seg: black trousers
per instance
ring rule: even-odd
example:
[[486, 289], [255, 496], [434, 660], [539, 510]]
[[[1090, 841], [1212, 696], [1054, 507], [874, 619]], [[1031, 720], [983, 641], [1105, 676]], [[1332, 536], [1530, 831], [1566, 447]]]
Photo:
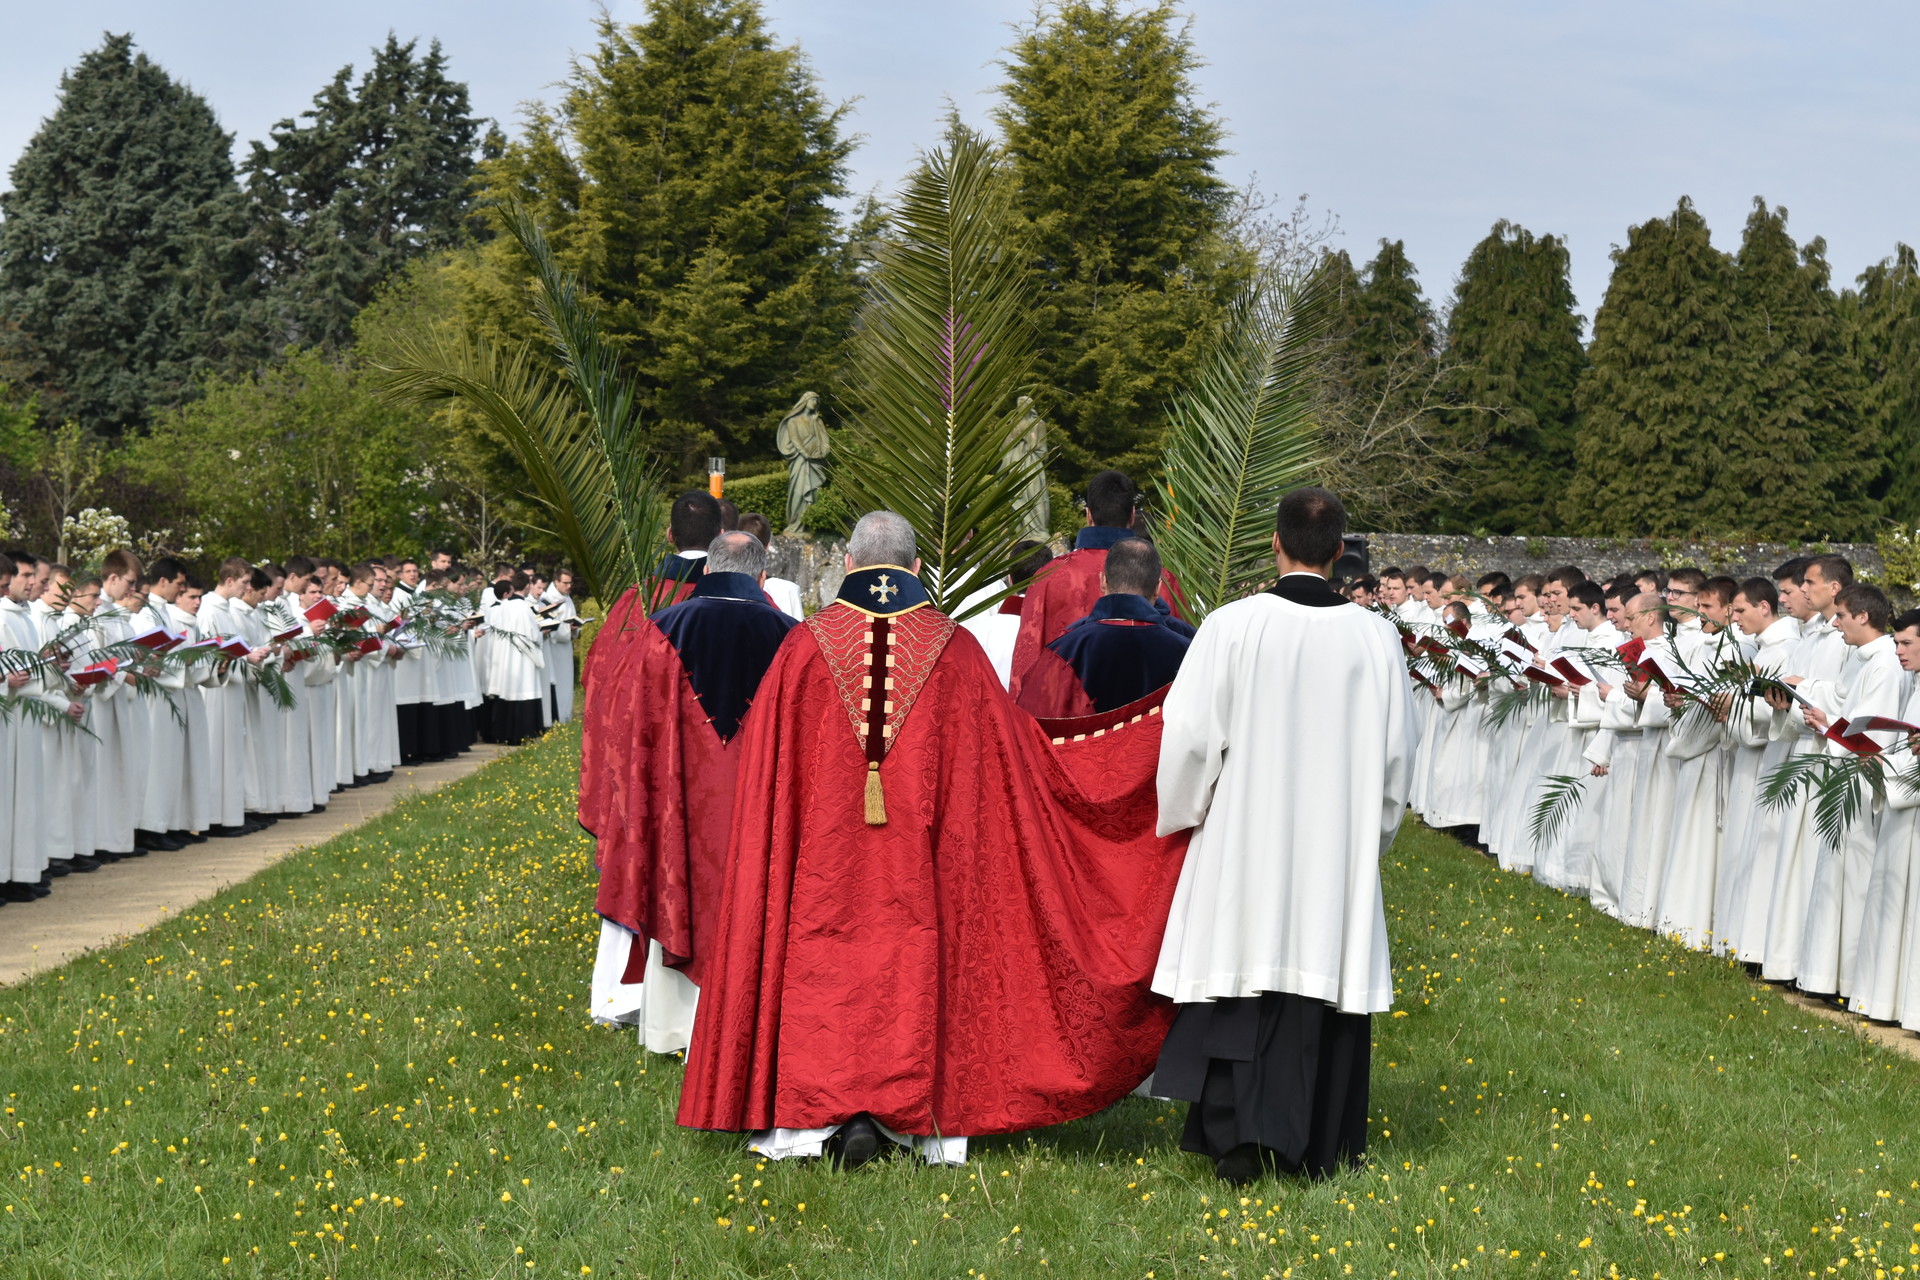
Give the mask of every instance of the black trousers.
[[1359, 1161], [1365, 1151], [1371, 1051], [1370, 1015], [1343, 1013], [1322, 1002], [1290, 994], [1266, 993], [1251, 997], [1180, 1005], [1154, 1074], [1154, 1093], [1191, 1102], [1181, 1148], [1216, 1159], [1247, 1143], [1263, 1147], [1281, 1171], [1323, 1178]]

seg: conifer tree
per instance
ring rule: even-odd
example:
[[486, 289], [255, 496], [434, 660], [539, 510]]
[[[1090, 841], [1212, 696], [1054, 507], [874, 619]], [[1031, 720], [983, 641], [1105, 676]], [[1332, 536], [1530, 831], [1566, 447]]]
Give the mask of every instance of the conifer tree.
[[1727, 528], [1711, 494], [1712, 476], [1726, 462], [1718, 446], [1729, 381], [1729, 353], [1734, 334], [1735, 264], [1728, 255], [1712, 247], [1708, 226], [1684, 196], [1673, 213], [1630, 229], [1627, 245], [1613, 250], [1614, 269], [1595, 319], [1588, 368], [1575, 394], [1581, 425], [1575, 444], [1576, 471], [1562, 507], [1565, 525], [1572, 532], [1615, 536], [1680, 535]]
[[1249, 256], [1225, 240], [1225, 220], [1232, 192], [1214, 171], [1224, 133], [1218, 120], [1194, 99], [1192, 76], [1198, 58], [1171, 2], [1129, 12], [1110, 0], [1069, 0], [1020, 33], [1010, 51], [998, 112], [1032, 245], [1039, 295], [1035, 326], [1046, 337], [1039, 372], [1060, 455], [1060, 474], [1070, 480], [1111, 465], [1138, 472], [1156, 464], [1165, 400], [1192, 370], [1225, 303], [1251, 270]]
[[1843, 330], [1820, 237], [1798, 249], [1787, 230], [1787, 212], [1756, 197], [1738, 254], [1728, 392], [1715, 421], [1718, 459], [1710, 473], [1710, 529], [1788, 540], [1866, 536], [1877, 522], [1878, 506], [1869, 492], [1880, 475], [1874, 430], [1858, 411], [1864, 384]]
[[1560, 495], [1573, 464], [1574, 392], [1586, 359], [1569, 276], [1569, 256], [1563, 241], [1502, 221], [1471, 252], [1461, 271], [1448, 321], [1446, 394], [1452, 402], [1469, 407], [1441, 414], [1447, 435], [1472, 459], [1456, 496], [1435, 506], [1435, 526], [1442, 531], [1541, 534], [1557, 532]]
[[416, 42], [400, 43], [391, 32], [356, 85], [351, 64], [341, 69], [297, 121], [281, 120], [266, 143], [255, 142], [245, 168], [270, 325], [278, 343], [338, 348], [351, 340], [351, 320], [395, 270], [422, 253], [458, 242], [468, 207], [478, 121], [470, 114], [466, 85], [448, 78], [446, 59], [436, 40], [424, 56], [415, 57]]
[[190, 398], [196, 374], [232, 364], [248, 353], [242, 324], [252, 267], [244, 248], [245, 213], [230, 157], [231, 140], [205, 101], [134, 49], [130, 35], [110, 35], [61, 79], [59, 104], [27, 146], [11, 170], [12, 189], [0, 197], [0, 325], [25, 356], [52, 414], [103, 431], [124, 430], [144, 422], [151, 412]]
[[[564, 268], [575, 273], [603, 310], [603, 322], [641, 386], [655, 447], [689, 471], [705, 451], [769, 455], [774, 425], [801, 391], [827, 386], [854, 304], [852, 264], [831, 202], [841, 196], [849, 143], [839, 134], [843, 110], [827, 106], [799, 49], [777, 44], [755, 0], [648, 0], [645, 20], [629, 27], [602, 15], [597, 49], [576, 63], [559, 110], [534, 109], [521, 136], [481, 168], [486, 202], [521, 201], [537, 217]], [[497, 237], [481, 251], [481, 270], [468, 274], [464, 312], [480, 333], [527, 337], [523, 287], [528, 267], [509, 237]]]
[[1859, 290], [1843, 295], [1850, 309], [1853, 348], [1864, 378], [1859, 401], [1862, 420], [1877, 439], [1885, 462], [1883, 513], [1910, 528], [1920, 525], [1920, 264], [1912, 247], [1899, 243], [1893, 256], [1869, 268], [1858, 278]]

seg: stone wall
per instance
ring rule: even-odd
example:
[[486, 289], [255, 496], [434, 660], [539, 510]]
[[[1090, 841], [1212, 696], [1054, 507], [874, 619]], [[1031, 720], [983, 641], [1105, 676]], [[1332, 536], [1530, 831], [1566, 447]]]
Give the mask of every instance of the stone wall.
[[1880, 578], [1884, 566], [1873, 544], [1815, 544], [1741, 543], [1701, 540], [1511, 537], [1477, 538], [1457, 535], [1369, 534], [1371, 567], [1423, 565], [1450, 573], [1460, 571], [1476, 575], [1500, 569], [1516, 579], [1526, 573], [1544, 573], [1571, 563], [1597, 580], [1650, 567], [1670, 569], [1687, 566], [1740, 578], [1757, 575], [1769, 576], [1778, 564], [1797, 555], [1834, 553], [1848, 558], [1860, 576]]
[[784, 578], [799, 585], [805, 607], [809, 613], [830, 603], [840, 588], [844, 575], [845, 540], [805, 534], [776, 534], [769, 549], [769, 576]]

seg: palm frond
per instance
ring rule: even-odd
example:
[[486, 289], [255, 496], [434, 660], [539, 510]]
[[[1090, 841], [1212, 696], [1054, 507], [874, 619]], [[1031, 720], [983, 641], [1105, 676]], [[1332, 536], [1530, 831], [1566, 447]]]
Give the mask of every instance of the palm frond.
[[82, 732], [91, 737], [97, 736], [85, 724], [75, 721], [59, 707], [34, 697], [0, 696], [0, 725], [17, 720], [70, 731]]
[[1587, 778], [1570, 775], [1548, 775], [1531, 818], [1530, 833], [1535, 850], [1542, 850], [1554, 840], [1567, 820], [1583, 801]]
[[1852, 827], [1868, 809], [1868, 795], [1884, 801], [1886, 781], [1879, 757], [1852, 755], [1837, 757], [1817, 753], [1792, 756], [1762, 780], [1761, 801], [1769, 810], [1790, 807], [1803, 792], [1810, 792], [1816, 835], [1830, 847], [1839, 847]]
[[1500, 728], [1518, 716], [1550, 699], [1550, 695], [1544, 686], [1530, 682], [1520, 688], [1499, 690], [1491, 694], [1484, 721], [1489, 730]]
[[1173, 400], [1165, 446], [1163, 526], [1157, 539], [1165, 563], [1179, 581], [1190, 621], [1197, 623], [1213, 609], [1250, 593], [1274, 574], [1271, 545], [1273, 513], [1283, 492], [1308, 480], [1320, 461], [1314, 409], [1314, 385], [1321, 337], [1327, 328], [1330, 291], [1322, 274], [1303, 277], [1269, 276], [1254, 282], [1224, 323], [1194, 382]]
[[[1035, 339], [1030, 320], [1033, 292], [1016, 229], [1011, 178], [989, 139], [955, 122], [943, 146], [928, 154], [899, 197], [889, 237], [881, 244], [851, 339], [848, 390], [852, 408], [852, 447], [845, 451], [836, 482], [862, 509], [889, 509], [908, 519], [918, 534], [925, 581], [937, 608], [951, 614], [969, 593], [1007, 577], [1016, 562], [1011, 548], [1024, 534], [1025, 513], [1016, 497], [1042, 472], [1045, 460], [1019, 448], [1025, 418], [1018, 401], [1033, 375]], [[996, 605], [1000, 596], [984, 595], [968, 614]]]
[[576, 279], [560, 269], [533, 217], [517, 204], [505, 210], [504, 223], [533, 264], [532, 312], [544, 331], [560, 379], [549, 374], [527, 346], [505, 352], [482, 340], [433, 331], [398, 339], [393, 363], [381, 366], [384, 393], [400, 402], [430, 404], [457, 399], [481, 415], [513, 453], [527, 475], [533, 497], [551, 515], [551, 532], [566, 548], [592, 595], [611, 599], [649, 571], [666, 519], [659, 476], [647, 453], [634, 389], [619, 373], [616, 357]]

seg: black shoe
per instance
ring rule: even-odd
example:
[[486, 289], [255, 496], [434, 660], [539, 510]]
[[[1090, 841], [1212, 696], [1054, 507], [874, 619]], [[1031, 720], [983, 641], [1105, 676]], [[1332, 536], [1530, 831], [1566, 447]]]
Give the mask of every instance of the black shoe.
[[47, 874], [54, 877], [63, 877], [69, 875], [74, 869], [66, 859], [50, 859], [47, 869]]
[[1243, 1143], [1215, 1160], [1215, 1170], [1218, 1177], [1233, 1186], [1244, 1186], [1258, 1179], [1267, 1171], [1263, 1149], [1256, 1143]]
[[205, 834], [214, 838], [235, 838], [246, 834], [246, 829], [244, 825], [215, 824], [208, 827]]
[[279, 815], [282, 819], [289, 820], [296, 820], [306, 817], [312, 811], [308, 810], [302, 810], [295, 812], [286, 812]]
[[205, 843], [208, 838], [206, 834], [202, 832], [188, 832], [184, 834], [185, 842], [191, 844], [198, 844]]
[[120, 855], [121, 858], [139, 858], [148, 856], [150, 850], [142, 846], [137, 845], [133, 849]]
[[68, 861], [73, 872], [83, 873], [97, 871], [103, 865], [102, 861], [94, 857], [86, 855], [77, 855]]
[[0, 900], [24, 903], [34, 901], [38, 896], [34, 891], [34, 886], [21, 882], [6, 881], [0, 883]]
[[167, 836], [161, 833], [142, 830], [136, 830], [135, 835], [136, 845], [147, 850], [174, 851], [185, 846], [173, 841]]
[[114, 863], [129, 855], [97, 848], [92, 856], [102, 865]]
[[392, 770], [388, 770], [370, 774], [366, 777], [369, 784], [376, 784], [388, 782], [392, 777]]
[[883, 1147], [884, 1137], [871, 1117], [864, 1112], [843, 1124], [825, 1143], [825, 1153], [836, 1169], [844, 1171], [856, 1169], [874, 1159]]
[[311, 815], [317, 815], [324, 814], [327, 810], [327, 806], [323, 802], [315, 805], [307, 812]]

